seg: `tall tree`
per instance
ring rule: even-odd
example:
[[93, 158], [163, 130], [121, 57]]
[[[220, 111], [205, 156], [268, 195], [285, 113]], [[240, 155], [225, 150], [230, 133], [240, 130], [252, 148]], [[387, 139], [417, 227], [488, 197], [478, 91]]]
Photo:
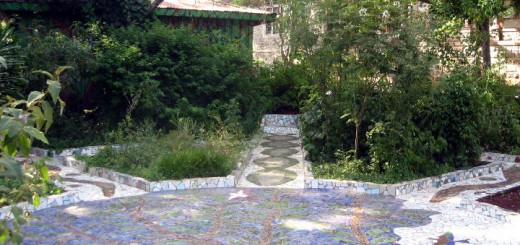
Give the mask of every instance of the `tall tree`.
[[[420, 2], [428, 3], [432, 5], [431, 9], [431, 13], [442, 19], [449, 20], [456, 19], [465, 20], [472, 24], [476, 25], [478, 28], [470, 33], [474, 38], [477, 37], [479, 46], [480, 46], [482, 59], [481, 67], [483, 70], [487, 69], [491, 66], [490, 43], [490, 19], [496, 17], [508, 8], [508, 4], [505, 4], [503, 0], [420, 0]], [[513, 3], [518, 1], [519, 0], [514, 0]]]

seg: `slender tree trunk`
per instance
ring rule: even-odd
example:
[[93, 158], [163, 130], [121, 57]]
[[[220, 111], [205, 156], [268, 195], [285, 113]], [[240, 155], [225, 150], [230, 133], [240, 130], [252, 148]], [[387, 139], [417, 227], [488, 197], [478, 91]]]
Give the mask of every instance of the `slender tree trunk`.
[[148, 10], [150, 14], [154, 12], [153, 11], [165, 0], [154, 0], [151, 4], [149, 10]]
[[359, 122], [360, 123], [355, 123], [355, 157], [358, 158], [360, 157], [359, 146], [359, 136], [361, 123]]
[[479, 27], [479, 29], [482, 36], [483, 34], [483, 39], [481, 44], [482, 54], [482, 72], [483, 72], [491, 67], [491, 63], [490, 42], [490, 26], [489, 19], [486, 19]]
[[355, 120], [355, 154], [356, 158], [359, 158], [360, 156], [359, 142], [360, 136], [361, 125], [368, 102], [368, 97], [369, 93], [367, 92], [364, 97], [361, 107], [361, 108]]

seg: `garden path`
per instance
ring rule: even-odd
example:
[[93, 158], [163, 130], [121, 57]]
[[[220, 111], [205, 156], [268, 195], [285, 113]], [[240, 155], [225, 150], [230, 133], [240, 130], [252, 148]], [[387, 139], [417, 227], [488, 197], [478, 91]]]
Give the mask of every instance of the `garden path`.
[[238, 187], [265, 188], [304, 188], [304, 172], [303, 155], [300, 141], [297, 135], [287, 135], [265, 134], [259, 146], [253, 150], [253, 155], [247, 165], [237, 186]]

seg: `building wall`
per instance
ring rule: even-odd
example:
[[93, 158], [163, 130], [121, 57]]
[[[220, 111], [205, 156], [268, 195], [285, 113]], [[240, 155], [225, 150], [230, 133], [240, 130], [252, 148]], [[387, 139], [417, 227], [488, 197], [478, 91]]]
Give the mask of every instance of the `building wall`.
[[263, 62], [268, 64], [272, 64], [276, 59], [280, 59], [280, 46], [279, 48], [280, 39], [279, 35], [275, 33], [266, 33], [267, 26], [266, 24], [262, 24], [257, 26], [253, 30], [253, 57], [255, 60]]
[[513, 84], [520, 84], [520, 19], [509, 19], [504, 21], [504, 26], [502, 32], [502, 37], [501, 39], [498, 30], [498, 23], [495, 22], [492, 28], [491, 52], [492, 62], [496, 62], [500, 61], [499, 56], [505, 56], [506, 60], [501, 70], [505, 75], [508, 81]]

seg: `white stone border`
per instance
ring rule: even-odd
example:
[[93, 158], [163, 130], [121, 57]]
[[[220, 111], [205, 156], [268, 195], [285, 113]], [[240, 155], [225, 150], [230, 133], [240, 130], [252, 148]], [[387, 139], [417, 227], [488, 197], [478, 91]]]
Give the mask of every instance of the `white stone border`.
[[505, 222], [512, 222], [513, 219], [520, 219], [520, 214], [512, 211], [506, 210], [500, 207], [486, 203], [477, 201], [476, 200], [472, 201], [468, 200], [462, 200], [460, 204], [459, 208], [463, 210], [467, 210], [473, 212], [493, 218]]
[[347, 190], [353, 192], [364, 193], [369, 194], [398, 196], [414, 192], [431, 188], [438, 188], [446, 184], [474, 178], [500, 171], [503, 169], [503, 163], [499, 162], [494, 162], [489, 164], [469, 169], [470, 170], [461, 170], [433, 177], [429, 177], [412, 181], [405, 182], [394, 184], [378, 184], [367, 182], [345, 181], [326, 179], [316, 179], [312, 177], [305, 178], [305, 188], [312, 189], [336, 189]]
[[0, 208], [0, 219], [7, 219], [7, 220], [11, 219], [11, 210], [13, 206], [19, 207], [26, 211], [32, 212], [52, 207], [72, 204], [77, 203], [84, 201], [82, 193], [74, 192], [68, 192], [58, 195], [54, 195], [46, 197], [41, 198], [39, 206], [35, 206], [27, 202], [23, 202], [13, 205], [7, 206]]
[[[50, 155], [58, 159], [61, 165], [75, 168], [83, 172], [87, 172], [91, 175], [111, 180], [117, 183], [126, 185], [140, 189], [149, 192], [172, 190], [199, 189], [208, 188], [224, 188], [235, 187], [243, 173], [248, 161], [252, 158], [253, 149], [257, 147], [261, 140], [261, 134], [256, 134], [241, 155], [240, 161], [236, 163], [236, 168], [230, 175], [223, 177], [197, 178], [177, 180], [170, 180], [154, 182], [137, 177], [100, 167], [87, 167], [83, 161], [78, 160], [73, 157], [75, 155], [84, 155], [91, 156], [97, 154], [99, 150], [107, 146], [95, 146], [76, 148], [65, 149], [61, 151], [51, 151], [35, 148], [32, 153], [39, 156], [46, 156]], [[122, 146], [114, 145], [110, 147], [117, 148]]]

